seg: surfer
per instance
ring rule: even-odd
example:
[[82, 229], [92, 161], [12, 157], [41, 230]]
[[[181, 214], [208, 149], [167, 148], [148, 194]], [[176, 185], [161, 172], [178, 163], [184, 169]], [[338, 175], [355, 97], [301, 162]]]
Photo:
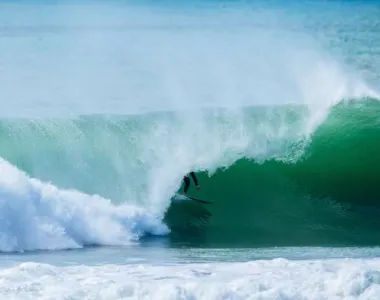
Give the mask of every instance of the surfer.
[[184, 180], [184, 195], [187, 196], [187, 192], [190, 185], [190, 181], [189, 174], [190, 174], [193, 180], [195, 185], [198, 190], [200, 189], [197, 178], [194, 172], [191, 172], [185, 176], [183, 180]]

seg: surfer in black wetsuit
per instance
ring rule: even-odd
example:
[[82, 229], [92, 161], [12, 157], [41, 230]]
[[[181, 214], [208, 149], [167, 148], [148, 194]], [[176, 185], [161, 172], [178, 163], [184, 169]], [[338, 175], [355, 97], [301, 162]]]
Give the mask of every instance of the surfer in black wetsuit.
[[187, 175], [185, 176], [183, 180], [184, 180], [184, 195], [187, 196], [187, 192], [190, 185], [190, 180], [189, 175], [190, 174], [193, 180], [195, 185], [198, 190], [200, 189], [197, 178], [194, 172], [191, 172]]

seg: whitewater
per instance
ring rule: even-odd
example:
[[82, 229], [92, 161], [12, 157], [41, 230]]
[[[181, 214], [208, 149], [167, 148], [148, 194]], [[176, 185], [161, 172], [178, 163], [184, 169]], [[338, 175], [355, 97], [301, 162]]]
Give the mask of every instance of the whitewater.
[[[0, 3], [0, 256], [0, 295], [12, 299], [351, 299], [375, 299], [379, 293], [379, 194], [377, 171], [380, 167], [380, 130], [378, 93], [380, 39], [376, 36], [378, 9], [375, 3], [362, 4], [340, 0], [336, 3], [195, 2], [183, 3], [72, 1], [65, 3], [36, 2]], [[192, 196], [214, 202], [210, 206], [180, 199], [182, 179], [190, 171], [197, 172], [202, 190], [189, 189]]]

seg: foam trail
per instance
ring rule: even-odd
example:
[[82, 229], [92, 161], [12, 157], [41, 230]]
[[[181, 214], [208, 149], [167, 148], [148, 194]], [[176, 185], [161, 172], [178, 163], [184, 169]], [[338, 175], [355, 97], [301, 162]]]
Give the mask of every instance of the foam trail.
[[377, 299], [380, 291], [380, 263], [379, 259], [344, 259], [292, 261], [284, 259], [275, 259], [233, 263], [191, 264], [162, 266], [146, 265], [109, 265], [92, 267], [82, 266], [58, 267], [46, 264], [26, 263], [0, 271], [0, 293], [14, 299], [68, 299], [83, 299], [84, 293], [88, 298], [101, 299], [235, 299], [274, 299], [279, 300], [292, 299], [296, 300], [307, 299], [358, 299], [362, 300], [371, 299]]
[[88, 245], [124, 245], [132, 242], [145, 233], [161, 235], [168, 232], [167, 227], [145, 210], [135, 206], [127, 205], [115, 206], [108, 200], [96, 195], [89, 195], [73, 190], [61, 190], [54, 186], [29, 177], [6, 161], [0, 159], [0, 251], [17, 251], [41, 249], [61, 249], [82, 247]]

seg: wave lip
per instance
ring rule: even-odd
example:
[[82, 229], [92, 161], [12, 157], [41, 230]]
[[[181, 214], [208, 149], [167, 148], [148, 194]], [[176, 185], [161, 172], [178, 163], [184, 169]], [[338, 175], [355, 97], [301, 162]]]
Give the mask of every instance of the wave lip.
[[149, 213], [143, 208], [131, 205], [123, 205], [115, 206], [109, 200], [96, 195], [89, 195], [73, 190], [61, 190], [54, 186], [29, 177], [7, 162], [2, 160], [0, 164], [0, 251], [4, 252], [38, 250], [45, 250], [77, 248], [89, 245], [125, 245], [137, 240], [141, 236], [147, 234], [161, 235], [168, 233], [168, 228], [155, 216]]

